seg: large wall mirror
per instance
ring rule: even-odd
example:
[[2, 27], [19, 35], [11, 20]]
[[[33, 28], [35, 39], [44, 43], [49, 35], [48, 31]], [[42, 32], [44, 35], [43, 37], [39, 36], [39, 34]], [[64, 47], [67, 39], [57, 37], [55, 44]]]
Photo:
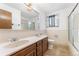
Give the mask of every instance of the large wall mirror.
[[[32, 10], [27, 10], [27, 9], [24, 3], [3, 3], [3, 6], [2, 5], [0, 5], [2, 7], [2, 9], [0, 9], [0, 29], [12, 29], [12, 30], [36, 30], [38, 28], [37, 25], [39, 25], [37, 24], [38, 22], [37, 21], [39, 17], [39, 13], [35, 10], [33, 8]], [[4, 8], [3, 8], [4, 7]]]

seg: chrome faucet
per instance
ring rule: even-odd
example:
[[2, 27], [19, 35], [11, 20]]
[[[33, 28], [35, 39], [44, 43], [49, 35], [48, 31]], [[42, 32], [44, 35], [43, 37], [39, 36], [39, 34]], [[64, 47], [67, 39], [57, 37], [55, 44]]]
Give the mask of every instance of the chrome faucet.
[[37, 34], [35, 34], [35, 36], [40, 36]]
[[35, 34], [35, 36], [39, 36], [43, 34], [40, 33], [36, 33], [38, 34]]
[[8, 40], [10, 41], [8, 42], [12, 43], [18, 40], [16, 38], [12, 38]]

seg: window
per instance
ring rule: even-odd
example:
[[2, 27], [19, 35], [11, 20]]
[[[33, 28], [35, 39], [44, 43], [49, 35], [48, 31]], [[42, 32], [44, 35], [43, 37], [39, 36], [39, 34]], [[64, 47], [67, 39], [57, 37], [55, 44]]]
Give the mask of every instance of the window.
[[58, 27], [59, 26], [59, 22], [57, 16], [56, 15], [52, 15], [48, 17], [48, 27]]

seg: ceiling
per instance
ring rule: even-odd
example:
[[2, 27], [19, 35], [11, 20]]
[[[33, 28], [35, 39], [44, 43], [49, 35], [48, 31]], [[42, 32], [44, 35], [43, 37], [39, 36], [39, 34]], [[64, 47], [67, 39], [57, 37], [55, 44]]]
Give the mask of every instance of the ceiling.
[[49, 13], [61, 10], [62, 9], [67, 8], [73, 6], [75, 6], [75, 3], [39, 3], [37, 4], [33, 4], [37, 9], [42, 11], [43, 12], [48, 14]]
[[[73, 6], [75, 6], [75, 3], [32, 3], [32, 6], [35, 10], [40, 11], [46, 14], [48, 14], [52, 12], [58, 11], [62, 9], [67, 8]], [[15, 8], [22, 11], [22, 16], [25, 17], [34, 17], [38, 15], [36, 12], [32, 11], [33, 12], [28, 12], [24, 4], [25, 3], [4, 3], [7, 5]]]

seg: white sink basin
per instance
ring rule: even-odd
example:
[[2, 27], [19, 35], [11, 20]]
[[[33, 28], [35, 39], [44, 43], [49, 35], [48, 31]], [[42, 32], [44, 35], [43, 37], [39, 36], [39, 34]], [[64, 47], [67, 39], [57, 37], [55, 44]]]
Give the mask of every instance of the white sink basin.
[[19, 40], [21, 41], [17, 41], [9, 44], [4, 47], [7, 48], [13, 48], [18, 47], [22, 45], [24, 45], [24, 44], [29, 42], [29, 40]]

